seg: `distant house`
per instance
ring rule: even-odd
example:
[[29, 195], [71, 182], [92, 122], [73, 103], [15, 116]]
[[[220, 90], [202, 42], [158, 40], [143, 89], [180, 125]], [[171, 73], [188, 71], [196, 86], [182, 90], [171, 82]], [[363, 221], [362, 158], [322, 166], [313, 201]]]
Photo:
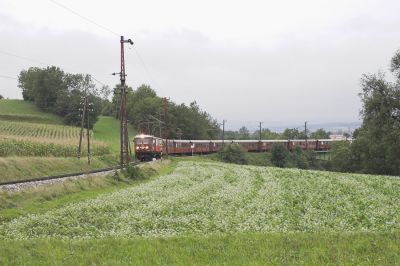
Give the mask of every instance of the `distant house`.
[[333, 140], [338, 140], [338, 141], [342, 140], [346, 140], [347, 139], [345, 135], [343, 134], [332, 134], [328, 136], [330, 137], [329, 138]]

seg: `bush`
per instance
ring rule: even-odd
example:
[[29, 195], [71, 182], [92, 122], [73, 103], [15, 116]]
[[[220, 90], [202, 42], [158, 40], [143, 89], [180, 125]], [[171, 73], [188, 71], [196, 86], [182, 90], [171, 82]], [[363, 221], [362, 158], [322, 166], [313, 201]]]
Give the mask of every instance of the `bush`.
[[242, 147], [238, 144], [234, 143], [230, 144], [224, 146], [218, 153], [222, 161], [229, 163], [243, 164], [247, 164], [247, 159], [246, 154]]
[[129, 179], [143, 179], [145, 178], [144, 174], [139, 167], [135, 166], [129, 166], [123, 170], [122, 171], [123, 176], [124, 176]]
[[271, 160], [271, 161], [275, 166], [284, 168], [289, 153], [286, 147], [281, 144], [277, 143], [274, 143], [271, 150], [272, 155]]
[[156, 170], [152, 168], [140, 168], [137, 166], [128, 166], [128, 167], [121, 171], [122, 175], [126, 178], [131, 179], [144, 179], [148, 178], [156, 173]]
[[342, 141], [340, 142], [336, 142], [332, 144], [331, 155], [331, 161], [333, 170], [343, 172], [351, 172], [353, 171], [352, 158], [352, 153], [350, 143], [346, 141]]
[[285, 166], [294, 167], [302, 169], [307, 169], [309, 168], [309, 164], [308, 159], [305, 153], [299, 146], [297, 146], [294, 151], [287, 156], [287, 159], [285, 163]]

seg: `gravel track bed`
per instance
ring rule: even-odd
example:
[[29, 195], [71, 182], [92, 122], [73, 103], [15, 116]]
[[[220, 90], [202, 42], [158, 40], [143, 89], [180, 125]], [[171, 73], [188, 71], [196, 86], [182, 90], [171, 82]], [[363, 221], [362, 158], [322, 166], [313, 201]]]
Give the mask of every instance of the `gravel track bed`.
[[61, 178], [46, 180], [35, 181], [16, 184], [0, 185], [0, 191], [13, 192], [17, 192], [26, 189], [38, 186], [55, 184], [57, 183], [61, 183], [67, 180], [74, 180], [91, 177], [102, 176], [114, 173], [115, 170], [108, 170], [110, 171], [98, 172], [99, 173], [82, 174], [74, 176], [65, 177]]

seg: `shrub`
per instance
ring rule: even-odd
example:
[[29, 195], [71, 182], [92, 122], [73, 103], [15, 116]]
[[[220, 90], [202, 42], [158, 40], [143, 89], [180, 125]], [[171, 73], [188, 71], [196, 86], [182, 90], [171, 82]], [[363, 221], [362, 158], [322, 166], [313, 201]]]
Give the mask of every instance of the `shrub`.
[[274, 143], [271, 150], [272, 155], [271, 160], [271, 161], [275, 166], [280, 167], [284, 167], [289, 153], [286, 147], [281, 144], [277, 143]]
[[128, 166], [128, 167], [121, 171], [122, 175], [126, 178], [131, 179], [144, 179], [148, 178], [156, 173], [156, 170], [152, 168], [148, 168], [146, 167], [140, 168], [137, 166]]
[[289, 155], [287, 158], [285, 166], [290, 166], [302, 169], [307, 169], [309, 168], [309, 164], [308, 159], [305, 153], [298, 145], [292, 153], [289, 153]]
[[219, 151], [219, 155], [222, 161], [229, 163], [243, 164], [247, 164], [247, 159], [246, 154], [242, 147], [238, 144], [234, 143], [226, 145]]

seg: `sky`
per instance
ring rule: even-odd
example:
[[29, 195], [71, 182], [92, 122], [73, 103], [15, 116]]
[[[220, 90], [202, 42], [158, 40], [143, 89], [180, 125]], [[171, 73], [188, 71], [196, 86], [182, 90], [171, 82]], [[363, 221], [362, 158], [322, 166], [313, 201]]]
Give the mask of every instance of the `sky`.
[[11, 0], [0, 0], [0, 94], [8, 98], [23, 98], [16, 79], [21, 70], [34, 66], [42, 67], [55, 65], [70, 73], [89, 73], [99, 81], [112, 87], [119, 82], [118, 77], [112, 76], [111, 72], [119, 72], [119, 35], [134, 40], [134, 47], [126, 46], [125, 56], [128, 85], [135, 88], [142, 84], [149, 84], [161, 97], [168, 97], [175, 102], [188, 104], [194, 101], [219, 121], [227, 119], [227, 128], [236, 128], [243, 124], [251, 129], [257, 127], [259, 121], [263, 121], [264, 128], [285, 125], [319, 124], [340, 122], [347, 123], [359, 121], [360, 101], [358, 94], [361, 90], [360, 81], [363, 74], [388, 71], [391, 57], [400, 47], [400, 37], [398, 33], [400, 1], [384, 0], [362, 0], [246, 1], [224, 0], [180, 1], [176, 0], [162, 1], [149, 0], [145, 1], [39, 0], [35, 1]]

